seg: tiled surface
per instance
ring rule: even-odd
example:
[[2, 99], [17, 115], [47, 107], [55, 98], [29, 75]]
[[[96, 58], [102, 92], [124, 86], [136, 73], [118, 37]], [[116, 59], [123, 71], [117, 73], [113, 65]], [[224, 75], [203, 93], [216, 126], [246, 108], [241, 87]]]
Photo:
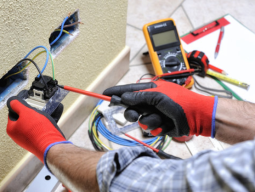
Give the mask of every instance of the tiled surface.
[[[255, 0], [246, 0], [242, 1], [238, 0], [216, 0], [212, 1], [206, 0], [159, 0], [155, 1], [151, 0], [141, 0], [137, 1], [133, 0], [129, 0], [127, 23], [127, 27], [126, 44], [131, 47], [130, 67], [129, 71], [121, 80], [118, 84], [122, 84], [135, 83], [140, 77], [142, 75], [146, 73], [153, 73], [153, 69], [148, 56], [141, 55], [148, 50], [142, 32], [142, 26], [147, 23], [158, 19], [162, 19], [168, 17], [172, 17], [176, 22], [179, 33], [179, 35], [185, 34], [193, 29], [222, 16], [229, 13], [255, 33]], [[205, 137], [199, 136], [200, 137], [195, 137], [186, 144], [173, 141], [165, 151], [169, 153], [184, 158], [188, 158], [200, 151], [207, 149], [216, 150], [210, 139]], [[92, 145], [90, 143], [87, 132], [87, 122], [85, 122], [70, 139], [79, 146], [92, 149]], [[196, 78], [202, 85], [217, 89], [221, 88], [217, 83], [209, 78], [203, 78], [195, 76]], [[131, 132], [135, 137], [142, 138], [139, 130]], [[226, 148], [230, 146], [221, 142], [220, 146]], [[193, 86], [192, 91], [194, 91], [203, 94], [203, 93], [197, 90]], [[56, 191], [63, 191], [63, 189], [60, 185]], [[114, 149], [121, 147], [113, 144]], [[108, 144], [105, 139], [102, 140]]]
[[169, 17], [182, 2], [182, 0], [156, 0], [158, 1], [152, 0], [138, 0], [140, 1], [134, 0], [129, 0], [128, 8], [127, 23], [140, 29], [142, 29], [143, 25], [152, 21]]
[[136, 28], [132, 26], [127, 25], [126, 30], [126, 45], [127, 45], [131, 48], [130, 51], [130, 59], [131, 61], [134, 57], [145, 44], [145, 41], [144, 36], [142, 30]]
[[208, 0], [185, 0], [183, 4], [183, 6], [194, 27], [198, 27], [217, 18], [221, 17], [226, 14], [230, 14], [243, 24], [254, 32], [255, 32], [255, 1], [253, 0], [241, 0], [243, 1], [237, 0], [212, 0], [214, 1]]

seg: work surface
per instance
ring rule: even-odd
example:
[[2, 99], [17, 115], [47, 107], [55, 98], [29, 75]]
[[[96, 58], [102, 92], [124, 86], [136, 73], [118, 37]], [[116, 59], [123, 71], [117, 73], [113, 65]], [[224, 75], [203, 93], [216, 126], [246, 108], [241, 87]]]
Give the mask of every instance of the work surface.
[[[141, 0], [137, 1], [133, 0], [129, 0], [127, 20], [127, 25], [126, 44], [131, 47], [130, 66], [130, 70], [121, 80], [119, 84], [135, 83], [144, 73], [154, 73], [148, 56], [143, 56], [142, 53], [148, 51], [142, 31], [142, 28], [144, 24], [152, 21], [169, 17], [173, 18], [176, 22], [177, 28], [180, 35], [182, 35], [217, 18], [229, 13], [252, 31], [255, 32], [255, 12], [255, 2], [247, 0], [243, 1], [233, 0], [228, 0], [224, 1], [218, 0], [213, 1], [191, 0], [159, 0], [155, 1]], [[209, 149], [210, 150], [220, 150], [229, 146], [227, 144], [215, 142], [209, 138], [198, 136], [200, 137], [193, 137], [193, 139], [186, 143], [178, 143], [173, 140], [166, 150], [169, 153], [184, 158], [188, 158], [200, 151]], [[71, 141], [75, 144], [82, 147], [93, 149], [87, 134], [88, 124], [88, 120], [86, 120], [71, 138]], [[203, 79], [198, 77], [196, 79], [204, 86], [216, 88], [221, 88], [215, 81], [208, 78]], [[141, 134], [140, 130], [136, 130], [132, 134], [138, 138], [141, 138]], [[63, 191], [62, 185], [55, 190], [58, 192]], [[194, 87], [191, 90], [199, 93]], [[113, 149], [119, 146], [113, 145]]]

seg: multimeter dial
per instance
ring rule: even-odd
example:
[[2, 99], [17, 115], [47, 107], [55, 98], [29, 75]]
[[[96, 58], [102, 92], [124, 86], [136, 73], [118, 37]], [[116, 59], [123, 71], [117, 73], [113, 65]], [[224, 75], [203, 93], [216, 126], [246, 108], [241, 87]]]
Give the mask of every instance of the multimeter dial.
[[[157, 52], [159, 60], [163, 73], [169, 73], [177, 71], [186, 70], [186, 68], [185, 64], [181, 51], [179, 47], [174, 47], [169, 49], [158, 51]], [[180, 79], [174, 79], [168, 80], [179, 84], [183, 84], [181, 83], [185, 82], [186, 78], [182, 78]]]

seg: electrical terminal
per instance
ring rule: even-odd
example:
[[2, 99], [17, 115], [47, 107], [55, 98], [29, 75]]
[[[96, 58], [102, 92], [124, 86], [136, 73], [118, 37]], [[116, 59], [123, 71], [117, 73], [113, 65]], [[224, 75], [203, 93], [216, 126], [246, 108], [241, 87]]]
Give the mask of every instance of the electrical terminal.
[[51, 77], [47, 76], [43, 76], [44, 79], [46, 84], [45, 85], [41, 78], [36, 77], [31, 86], [28, 92], [28, 98], [25, 99], [28, 104], [40, 110], [42, 110], [49, 100], [55, 93], [58, 89], [57, 83], [58, 84], [57, 80], [53, 80]]

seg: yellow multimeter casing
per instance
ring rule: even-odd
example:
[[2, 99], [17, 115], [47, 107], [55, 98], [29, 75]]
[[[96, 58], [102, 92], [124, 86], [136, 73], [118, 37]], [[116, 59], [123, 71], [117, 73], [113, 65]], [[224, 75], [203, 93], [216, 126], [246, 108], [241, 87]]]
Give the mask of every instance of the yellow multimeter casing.
[[[160, 75], [164, 73], [170, 73], [175, 71], [179, 71], [183, 70], [190, 69], [189, 64], [187, 60], [186, 55], [182, 46], [181, 43], [174, 20], [170, 18], [166, 18], [168, 19], [163, 19], [152, 22], [145, 24], [143, 28], [143, 32], [145, 37], [153, 67], [156, 75]], [[172, 79], [167, 81], [169, 81], [182, 85], [184, 84], [187, 78], [180, 78], [178, 79]], [[191, 81], [186, 87], [191, 88], [194, 83], [193, 77]]]

